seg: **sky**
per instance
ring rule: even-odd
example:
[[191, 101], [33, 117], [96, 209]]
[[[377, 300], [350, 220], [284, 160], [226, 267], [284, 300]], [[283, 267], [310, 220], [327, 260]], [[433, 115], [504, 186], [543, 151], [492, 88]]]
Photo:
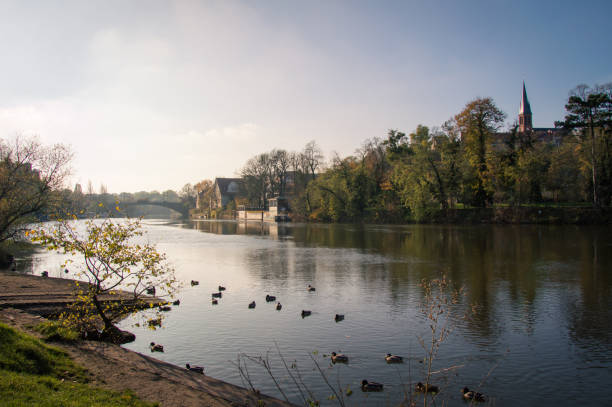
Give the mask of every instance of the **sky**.
[[0, 138], [8, 139], [18, 134], [38, 136], [44, 144], [64, 143], [75, 153], [71, 183], [106, 185], [109, 192], [163, 191], [207, 179], [235, 176], [250, 157], [277, 148], [297, 152], [314, 139], [327, 157], [352, 155], [368, 138], [385, 137], [389, 128], [411, 133], [418, 125], [440, 126], [476, 97], [491, 97], [507, 115], [508, 124], [516, 120], [524, 80], [532, 108], [534, 127], [552, 127], [555, 120], [562, 120], [569, 91], [579, 84], [595, 85], [612, 82], [612, 39], [609, 18], [612, 13], [612, 1], [435, 0], [375, 1], [344, 0], [178, 1], [44, 1], [0, 0]]

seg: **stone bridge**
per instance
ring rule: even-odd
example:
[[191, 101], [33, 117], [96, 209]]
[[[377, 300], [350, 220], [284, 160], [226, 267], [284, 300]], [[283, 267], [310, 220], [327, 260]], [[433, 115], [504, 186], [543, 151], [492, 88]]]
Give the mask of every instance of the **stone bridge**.
[[178, 202], [155, 201], [151, 201], [146, 199], [141, 199], [143, 200], [139, 200], [131, 202], [123, 202], [119, 205], [126, 208], [130, 206], [143, 205], [159, 206], [163, 207], [168, 208], [175, 211], [180, 213], [185, 218], [189, 218], [189, 209], [184, 203]]

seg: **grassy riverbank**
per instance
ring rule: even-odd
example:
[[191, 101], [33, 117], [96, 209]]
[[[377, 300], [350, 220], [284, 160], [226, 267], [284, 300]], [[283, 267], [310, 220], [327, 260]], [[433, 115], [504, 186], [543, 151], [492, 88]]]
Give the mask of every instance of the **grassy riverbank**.
[[64, 351], [46, 344], [34, 337], [18, 331], [0, 322], [0, 374], [3, 378], [0, 382], [0, 394], [5, 406], [83, 406], [112, 406], [150, 407], [158, 404], [145, 402], [130, 392], [115, 392], [90, 386], [87, 371], [73, 362]]

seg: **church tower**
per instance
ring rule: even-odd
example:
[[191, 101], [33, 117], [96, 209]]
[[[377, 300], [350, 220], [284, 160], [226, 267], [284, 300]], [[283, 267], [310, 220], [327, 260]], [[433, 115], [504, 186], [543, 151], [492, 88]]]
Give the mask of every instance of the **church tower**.
[[524, 132], [533, 130], [532, 121], [532, 114], [529, 102], [527, 97], [525, 85], [523, 81], [523, 89], [521, 102], [519, 112], [519, 132]]

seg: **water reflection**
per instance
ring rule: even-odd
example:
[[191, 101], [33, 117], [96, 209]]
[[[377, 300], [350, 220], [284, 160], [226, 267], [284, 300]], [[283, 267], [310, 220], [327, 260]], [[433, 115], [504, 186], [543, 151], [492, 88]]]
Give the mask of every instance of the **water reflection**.
[[[181, 306], [169, 314], [167, 328], [159, 332], [139, 331], [132, 349], [146, 351], [150, 340], [168, 346], [161, 359], [181, 365], [197, 356], [202, 359], [192, 361], [209, 366], [210, 375], [239, 384], [240, 379], [228, 360], [234, 360], [239, 352], [266, 353], [276, 340], [289, 357], [305, 368], [313, 365], [307, 352], [320, 351], [317, 358], [329, 374], [341, 373], [341, 382], [356, 389], [365, 375], [389, 385], [389, 393], [365, 397], [356, 393], [351, 400], [352, 405], [378, 405], [401, 400], [401, 378], [421, 379], [423, 353], [416, 338], [427, 333], [428, 325], [418, 310], [424, 295], [419, 282], [445, 274], [458, 286], [466, 287], [466, 295], [457, 306], [458, 314], [463, 314], [476, 304], [478, 312], [470, 318], [457, 320], [457, 328], [442, 348], [434, 369], [462, 365], [454, 374], [436, 376], [448, 405], [464, 405], [458, 390], [464, 386], [475, 387], [499, 361], [500, 366], [486, 381], [484, 391], [494, 396], [494, 405], [554, 405], [581, 399], [581, 405], [601, 405], [612, 399], [612, 392], [607, 385], [612, 379], [612, 280], [612, 235], [609, 227], [540, 226], [464, 226], [311, 225], [199, 221], [171, 227], [155, 224], [148, 227], [151, 240], [157, 242], [175, 265], [180, 280], [200, 279], [201, 287], [186, 287], [181, 294]], [[332, 366], [320, 355], [333, 350], [352, 355], [348, 366]], [[390, 368], [381, 359], [386, 352], [406, 355], [414, 362]], [[312, 390], [326, 395], [326, 387], [314, 373], [304, 372]], [[229, 286], [218, 306], [210, 306], [210, 293], [220, 284]], [[268, 377], [264, 374], [255, 378], [263, 392], [277, 394]], [[264, 301], [265, 294], [276, 295], [284, 306], [280, 313]], [[33, 270], [58, 261], [48, 254], [31, 263]], [[587, 384], [601, 390], [585, 401], [583, 391]], [[302, 309], [313, 310], [312, 317], [299, 318]], [[347, 317], [338, 324], [332, 319], [337, 312]], [[246, 304], [256, 299], [258, 308], [249, 311]], [[308, 283], [318, 288], [315, 294], [305, 291]], [[516, 399], [516, 388], [521, 390], [520, 401]]]
[[[612, 240], [609, 228], [569, 226], [439, 226], [421, 225], [403, 226], [369, 225], [301, 225], [252, 222], [204, 222], [193, 222], [191, 227], [206, 233], [262, 236], [279, 240], [290, 239], [296, 247], [325, 249], [331, 251], [325, 254], [319, 251], [296, 256], [288, 245], [283, 252], [263, 250], [248, 253], [247, 262], [260, 265], [262, 269], [253, 276], [266, 280], [284, 280], [297, 274], [303, 281], [314, 281], [318, 273], [327, 273], [333, 277], [333, 284], [341, 284], [349, 273], [362, 284], [384, 292], [396, 309], [401, 309], [406, 287], [414, 287], [424, 278], [431, 278], [443, 273], [468, 289], [465, 305], [478, 304], [478, 313], [463, 327], [484, 343], [495, 343], [504, 332], [505, 315], [511, 314], [522, 334], [533, 335], [537, 319], [539, 296], [549, 296], [551, 286], [562, 288], [564, 293], [560, 300], [567, 305], [561, 308], [572, 339], [577, 345], [592, 346], [594, 340], [608, 346], [612, 341], [612, 309], [611, 290]], [[350, 252], [369, 255], [366, 261], [360, 256], [358, 262], [351, 262]]]

